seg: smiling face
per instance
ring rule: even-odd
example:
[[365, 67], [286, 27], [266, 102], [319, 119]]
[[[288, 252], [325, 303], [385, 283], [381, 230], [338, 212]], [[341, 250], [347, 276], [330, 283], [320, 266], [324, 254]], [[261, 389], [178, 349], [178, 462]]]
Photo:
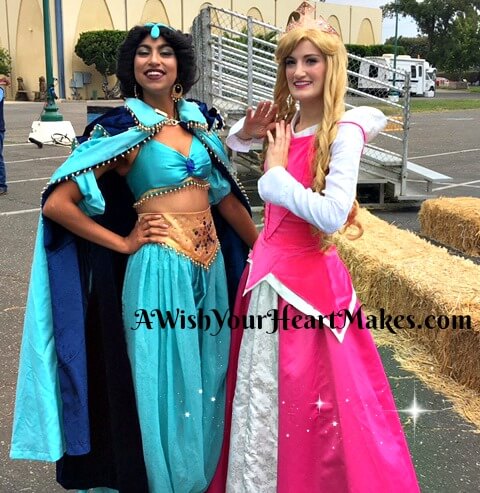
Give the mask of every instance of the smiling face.
[[173, 48], [168, 44], [162, 36], [153, 40], [150, 36], [146, 36], [140, 43], [136, 49], [134, 61], [134, 73], [136, 81], [143, 88], [143, 99], [146, 101], [150, 99], [156, 99], [164, 97], [169, 97], [173, 86], [177, 79], [177, 59]]
[[301, 103], [321, 98], [323, 94], [326, 66], [325, 56], [310, 40], [301, 40], [291, 53], [285, 59], [285, 73], [289, 91], [293, 98]]

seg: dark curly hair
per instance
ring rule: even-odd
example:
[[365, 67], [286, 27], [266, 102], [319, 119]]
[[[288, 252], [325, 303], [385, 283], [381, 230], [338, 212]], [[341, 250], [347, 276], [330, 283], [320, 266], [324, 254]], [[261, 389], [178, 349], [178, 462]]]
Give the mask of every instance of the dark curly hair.
[[[197, 79], [197, 73], [196, 58], [191, 35], [161, 25], [160, 30], [160, 34], [174, 50], [177, 61], [177, 81], [182, 85], [184, 93], [187, 93], [195, 83]], [[124, 97], [135, 97], [134, 87], [135, 83], [134, 68], [134, 59], [137, 47], [151, 32], [151, 27], [145, 26], [136, 26], [129, 31], [125, 40], [121, 45], [118, 52], [116, 75], [120, 83], [121, 92]], [[142, 97], [141, 87], [137, 84], [137, 92]]]

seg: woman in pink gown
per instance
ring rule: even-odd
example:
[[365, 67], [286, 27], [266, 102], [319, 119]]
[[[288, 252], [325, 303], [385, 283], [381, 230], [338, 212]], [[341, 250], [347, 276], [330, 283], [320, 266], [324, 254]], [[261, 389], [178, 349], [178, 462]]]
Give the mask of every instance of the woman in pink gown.
[[[362, 227], [357, 222], [355, 196], [359, 162], [363, 146], [382, 129], [386, 121], [382, 113], [372, 108], [361, 107], [344, 113], [347, 58], [345, 48], [338, 34], [322, 19], [313, 20], [299, 15], [279, 42], [276, 55], [279, 64], [275, 92], [275, 106], [264, 104], [233, 129], [227, 143], [238, 150], [250, 145], [249, 139], [267, 136], [268, 142], [264, 174], [258, 183], [259, 193], [266, 203], [264, 228], [254, 247], [238, 294], [234, 320], [245, 320], [233, 333], [228, 383], [229, 403], [232, 407], [230, 438], [227, 430], [222, 459], [209, 492], [251, 493], [414, 493], [420, 490], [386, 375], [371, 335], [367, 328], [348, 272], [329, 236], [345, 225], [356, 225], [359, 235]], [[278, 113], [277, 124], [267, 125]], [[274, 135], [266, 129], [274, 127]]]

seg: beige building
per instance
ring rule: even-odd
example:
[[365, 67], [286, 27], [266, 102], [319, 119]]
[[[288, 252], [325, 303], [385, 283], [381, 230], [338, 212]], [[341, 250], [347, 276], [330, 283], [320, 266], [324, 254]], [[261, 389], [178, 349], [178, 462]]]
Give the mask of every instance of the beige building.
[[[91, 73], [91, 82], [79, 90], [80, 98], [102, 97], [101, 77], [93, 66], [87, 66], [74, 54], [74, 48], [80, 33], [93, 30], [108, 29], [126, 30], [137, 24], [142, 24], [152, 20], [169, 24], [185, 31], [189, 30], [193, 20], [203, 6], [210, 5], [242, 13], [271, 24], [283, 27], [291, 11], [298, 7], [301, 0], [220, 0], [205, 2], [198, 0], [50, 0], [50, 14], [53, 72], [58, 81], [56, 91], [59, 96], [68, 99], [72, 97], [70, 84], [75, 72]], [[42, 0], [0, 0], [0, 46], [8, 50], [13, 60], [12, 85], [7, 94], [12, 99], [18, 89], [17, 78], [22, 77], [29, 99], [33, 99], [35, 91], [39, 91], [39, 77], [45, 74], [45, 57]], [[381, 44], [382, 14], [380, 9], [338, 5], [328, 2], [317, 4], [317, 13], [326, 18], [337, 29], [345, 43], [362, 44]]]

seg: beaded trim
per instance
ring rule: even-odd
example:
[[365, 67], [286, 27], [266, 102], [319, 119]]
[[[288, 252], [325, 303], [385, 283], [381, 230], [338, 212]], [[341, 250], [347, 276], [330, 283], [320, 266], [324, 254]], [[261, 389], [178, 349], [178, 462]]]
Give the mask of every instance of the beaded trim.
[[[98, 169], [106, 165], [116, 162], [119, 157], [122, 158], [136, 149], [139, 149], [141, 145], [145, 143], [152, 138], [152, 135], [146, 136], [143, 140], [138, 143], [125, 151], [121, 154], [113, 157], [107, 160], [92, 166], [69, 174], [63, 177], [53, 181], [48, 181], [46, 185], [43, 188], [41, 193], [42, 197], [45, 192], [51, 185], [58, 184], [62, 182], [67, 181], [76, 176], [80, 176], [81, 174], [89, 172], [93, 170]], [[100, 125], [96, 124], [90, 135], [91, 136], [95, 130], [101, 129], [103, 136], [107, 136], [111, 135]]]
[[191, 130], [199, 129], [208, 132], [208, 124], [195, 121], [191, 120], [192, 121], [181, 122], [177, 120], [167, 118], [153, 125], [149, 126], [143, 125], [138, 119], [135, 113], [125, 103], [125, 107], [131, 115], [135, 122], [137, 127], [143, 131], [149, 132], [153, 134], [157, 133], [166, 125], [177, 125], [181, 123], [184, 123], [188, 129], [193, 129]]
[[209, 189], [210, 185], [209, 183], [204, 183], [191, 179], [189, 179], [180, 185], [176, 187], [172, 188], [160, 188], [152, 189], [144, 193], [138, 201], [133, 204], [133, 208], [137, 208], [148, 200], [152, 199], [152, 198], [180, 191], [188, 187], [194, 187], [202, 189]]
[[176, 253], [176, 254], [185, 258], [190, 262], [197, 266], [201, 267], [206, 270], [208, 270], [218, 256], [218, 252], [220, 249], [220, 243], [217, 239], [216, 244], [216, 249], [214, 254], [210, 260], [207, 265], [205, 265], [195, 260], [194, 260], [190, 257], [182, 252], [179, 251], [169, 245], [167, 245], [163, 243], [157, 243], [159, 246], [170, 250]]
[[93, 134], [96, 130], [101, 130], [102, 136], [105, 137], [109, 137], [110, 135], [102, 125], [98, 124], [96, 124], [90, 133], [89, 138], [91, 138]]

